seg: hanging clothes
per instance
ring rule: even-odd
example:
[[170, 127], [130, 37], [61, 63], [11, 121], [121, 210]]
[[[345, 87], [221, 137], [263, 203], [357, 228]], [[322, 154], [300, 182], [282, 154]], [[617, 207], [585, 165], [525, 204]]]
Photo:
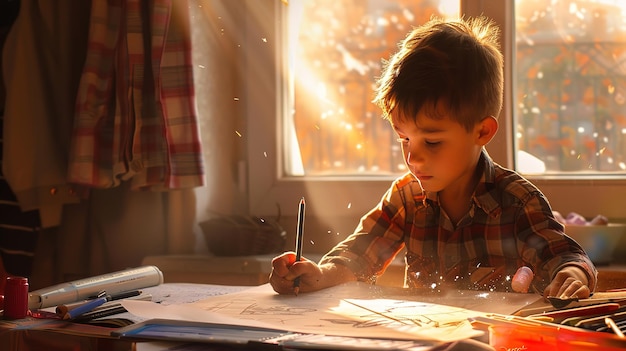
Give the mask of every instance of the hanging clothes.
[[85, 186], [101, 188], [117, 187], [122, 181], [130, 181], [132, 189], [166, 190], [204, 186], [204, 171], [200, 137], [196, 112], [189, 28], [189, 10], [187, 1], [157, 0], [92, 0], [87, 54], [76, 100], [76, 110], [68, 170], [68, 182]]
[[47, 1], [21, 0], [18, 14], [7, 36], [2, 51], [3, 57], [2, 61], [3, 77], [6, 88], [6, 101], [4, 109], [3, 138], [3, 156], [2, 169], [6, 180], [16, 197], [22, 211], [39, 210], [43, 229], [60, 224], [64, 205], [80, 203], [81, 197], [75, 188], [67, 182], [67, 172], [71, 133], [74, 117], [74, 103], [87, 48], [88, 16], [83, 15], [90, 12], [90, 2], [81, 0]]
[[[0, 295], [3, 295], [6, 274], [26, 277], [30, 277], [32, 272], [33, 258], [41, 225], [38, 210], [22, 212], [15, 196], [0, 169], [0, 291]], [[0, 1], [0, 48], [2, 48], [6, 37], [19, 11], [19, 1]], [[3, 132], [5, 99], [5, 91], [2, 72], [0, 70], [0, 136]], [[2, 163], [3, 141], [0, 137], [0, 166]]]
[[[132, 191], [131, 186], [142, 177], [151, 178], [156, 172], [143, 175], [135, 166], [136, 177], [126, 176], [118, 187], [97, 188], [86, 182], [79, 186], [68, 178], [69, 163], [78, 161], [70, 150], [74, 143], [77, 97], [81, 94], [102, 99], [103, 89], [87, 92], [81, 90], [88, 74], [87, 67], [94, 67], [93, 50], [101, 49], [90, 38], [92, 1], [78, 0], [21, 0], [19, 13], [8, 34], [3, 50], [2, 66], [6, 93], [4, 120], [2, 171], [23, 212], [38, 210], [40, 219], [30, 283], [32, 289], [139, 265], [144, 256], [192, 253], [195, 242], [194, 229], [196, 211], [195, 188], [166, 191]], [[134, 188], [153, 189], [201, 183], [201, 164], [178, 162], [181, 157], [195, 157], [197, 149], [190, 146], [197, 140], [195, 128], [194, 92], [191, 80], [183, 76], [191, 73], [191, 65], [180, 65], [190, 58], [187, 54], [181, 54], [172, 59], [164, 50], [159, 64], [152, 54], [152, 67], [161, 67], [153, 75], [154, 87], [145, 95], [155, 97], [135, 100], [144, 108], [151, 106], [169, 116], [161, 124], [169, 126], [146, 128], [148, 121], [136, 122], [127, 128], [134, 133], [145, 131], [141, 136], [160, 133], [168, 140], [162, 143], [173, 156], [167, 155], [161, 185]], [[184, 25], [188, 9], [185, 1], [175, 0], [168, 17], [153, 15], [162, 19], [166, 38], [150, 38], [150, 46], [160, 41], [167, 46], [183, 37], [189, 38]], [[83, 133], [91, 133], [100, 153], [90, 152], [92, 164], [104, 165], [114, 157], [103, 157], [109, 135], [97, 128], [109, 122], [102, 118], [93, 130], [83, 129]], [[15, 252], [18, 241], [26, 240], [23, 233], [11, 232], [1, 246]], [[119, 95], [130, 101], [131, 93], [140, 94], [130, 89], [125, 93], [114, 91], [107, 103], [115, 109]], [[111, 78], [112, 84], [125, 84], [120, 76]], [[143, 149], [135, 147], [130, 155], [143, 155]], [[140, 7], [157, 1], [134, 1]], [[156, 147], [156, 143], [143, 139], [144, 144]], [[191, 143], [178, 142], [188, 136]], [[143, 79], [138, 67], [135, 76]], [[153, 12], [166, 13], [155, 6]], [[19, 249], [30, 255], [31, 249]], [[170, 173], [174, 175], [171, 180], [164, 175]], [[86, 63], [88, 51], [92, 61]], [[94, 6], [104, 2], [93, 0]], [[179, 49], [191, 47], [180, 44]], [[128, 139], [135, 142], [133, 133]], [[195, 150], [187, 155], [184, 150]], [[128, 46], [135, 49], [134, 42]], [[36, 244], [34, 239], [28, 245]]]

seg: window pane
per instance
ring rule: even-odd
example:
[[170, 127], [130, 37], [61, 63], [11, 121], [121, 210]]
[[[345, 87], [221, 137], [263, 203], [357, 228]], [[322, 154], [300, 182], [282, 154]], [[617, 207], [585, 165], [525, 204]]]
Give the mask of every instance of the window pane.
[[445, 17], [459, 17], [459, 0], [399, 0], [391, 1], [369, 0], [290, 0], [289, 5], [289, 66], [292, 77], [290, 107], [283, 124], [285, 171], [287, 175], [323, 176], [328, 175], [372, 175], [397, 173], [406, 171], [400, 147], [390, 126], [381, 117], [380, 109], [372, 103], [376, 78], [380, 75], [382, 59], [387, 59], [397, 48], [398, 41], [404, 38], [411, 28], [427, 21], [434, 15]]
[[516, 0], [516, 76], [515, 111], [517, 159], [516, 168], [524, 173], [596, 174], [622, 173], [626, 168], [626, 27], [623, 14], [626, 3], [622, 0], [560, 0], [547, 2], [543, 0]]

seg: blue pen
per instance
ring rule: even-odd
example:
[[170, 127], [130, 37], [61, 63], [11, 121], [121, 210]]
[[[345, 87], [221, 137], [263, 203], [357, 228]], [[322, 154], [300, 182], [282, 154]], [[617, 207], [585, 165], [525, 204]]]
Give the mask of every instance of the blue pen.
[[105, 303], [108, 300], [106, 296], [87, 301], [83, 304], [76, 307], [66, 312], [63, 318], [64, 320], [73, 319], [85, 313], [89, 312]]

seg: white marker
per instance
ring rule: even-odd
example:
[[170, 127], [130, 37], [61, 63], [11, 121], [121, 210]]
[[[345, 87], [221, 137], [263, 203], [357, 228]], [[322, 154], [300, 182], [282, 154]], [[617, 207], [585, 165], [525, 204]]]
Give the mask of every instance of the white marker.
[[163, 273], [155, 266], [143, 266], [141, 267], [133, 268], [65, 283], [60, 284], [30, 292], [28, 305], [31, 310], [55, 306], [84, 300], [97, 295], [99, 292], [104, 290], [108, 294], [116, 294], [128, 291], [159, 285], [163, 283]]

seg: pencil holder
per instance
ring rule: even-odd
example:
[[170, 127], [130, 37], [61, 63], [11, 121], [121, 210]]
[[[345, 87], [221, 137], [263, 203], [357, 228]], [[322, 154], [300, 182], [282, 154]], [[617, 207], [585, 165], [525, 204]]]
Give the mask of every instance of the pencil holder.
[[18, 319], [25, 318], [28, 314], [28, 292], [29, 288], [28, 279], [24, 277], [15, 277], [7, 277], [5, 288], [5, 296], [3, 317], [7, 319]]

